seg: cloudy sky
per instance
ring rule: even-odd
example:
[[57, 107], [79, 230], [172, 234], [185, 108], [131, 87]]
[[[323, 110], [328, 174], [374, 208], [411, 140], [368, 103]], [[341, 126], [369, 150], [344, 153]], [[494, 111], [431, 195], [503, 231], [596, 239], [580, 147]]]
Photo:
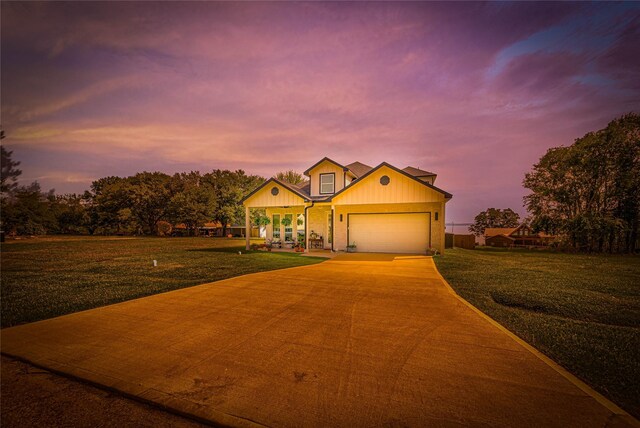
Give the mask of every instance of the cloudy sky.
[[36, 181], [61, 193], [84, 191], [94, 179], [109, 175], [128, 175], [148, 169], [169, 173], [219, 168], [238, 169], [268, 177], [285, 168], [303, 171], [325, 155], [344, 164], [357, 160], [374, 166], [385, 160], [401, 168], [410, 165], [438, 173], [437, 185], [455, 195], [448, 207], [448, 221], [469, 222], [478, 211], [491, 207], [522, 209], [522, 177], [549, 147], [568, 145], [588, 131], [600, 129], [616, 116], [640, 109], [640, 3], [109, 3], [1, 3], [2, 35], [2, 125], [8, 137], [2, 141], [22, 164], [22, 182]]

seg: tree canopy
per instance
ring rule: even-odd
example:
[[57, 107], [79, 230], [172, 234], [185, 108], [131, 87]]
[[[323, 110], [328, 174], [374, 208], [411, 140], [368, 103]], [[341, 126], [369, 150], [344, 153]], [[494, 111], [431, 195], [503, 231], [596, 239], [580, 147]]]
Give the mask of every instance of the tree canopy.
[[591, 251], [637, 251], [640, 247], [638, 240], [638, 226], [640, 218], [640, 114], [628, 114], [610, 122], [606, 128], [595, 132], [591, 132], [576, 140], [572, 146], [551, 148], [525, 177], [523, 185], [532, 192], [523, 198], [525, 205], [532, 216], [532, 226], [535, 230], [563, 236], [568, 245], [578, 250]]
[[304, 175], [300, 173], [293, 170], [289, 170], [285, 171], [282, 171], [276, 174], [275, 177], [276, 179], [290, 183], [295, 185], [303, 183], [305, 179]]
[[483, 211], [476, 216], [474, 220], [474, 224], [469, 227], [470, 231], [477, 236], [482, 236], [487, 228], [500, 228], [517, 227], [520, 223], [520, 216], [510, 208], [503, 209], [489, 208], [487, 210]]
[[[141, 172], [129, 177], [104, 177], [94, 181], [88, 190], [81, 195], [72, 194], [55, 195], [54, 191], [42, 192], [38, 183], [20, 187], [16, 181], [21, 172], [15, 168], [19, 163], [11, 159], [12, 153], [2, 147], [2, 227], [6, 232], [21, 234], [69, 233], [110, 234], [167, 234], [167, 225], [185, 224], [188, 234], [193, 235], [199, 227], [210, 221], [220, 222], [224, 230], [230, 224], [244, 224], [245, 212], [240, 202], [242, 197], [264, 182], [264, 178], [247, 174], [243, 171], [214, 170], [205, 174], [195, 171], [170, 176], [160, 172]], [[159, 232], [158, 227], [163, 225], [163, 230]]]

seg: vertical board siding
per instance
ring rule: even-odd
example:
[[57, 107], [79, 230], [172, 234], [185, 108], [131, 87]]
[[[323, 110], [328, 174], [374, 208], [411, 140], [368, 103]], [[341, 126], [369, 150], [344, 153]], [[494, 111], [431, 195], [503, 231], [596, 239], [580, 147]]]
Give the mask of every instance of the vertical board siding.
[[335, 192], [342, 190], [344, 186], [344, 173], [343, 169], [330, 162], [325, 161], [310, 171], [310, 192], [311, 196], [327, 196], [326, 194], [320, 195], [320, 174], [333, 173], [335, 174]]
[[[441, 193], [426, 186], [387, 167], [383, 167], [366, 177], [360, 182], [357, 181], [350, 186], [354, 186], [335, 198], [332, 203], [342, 205], [388, 203], [412, 203], [444, 201], [444, 195]], [[390, 179], [389, 185], [383, 186], [380, 182], [380, 178], [386, 174]]]
[[[274, 207], [300, 205], [304, 205], [304, 202], [302, 198], [284, 187], [276, 183], [270, 183], [253, 195], [244, 202], [244, 205], [251, 208]], [[279, 188], [279, 193], [275, 196], [270, 193], [273, 187]]]

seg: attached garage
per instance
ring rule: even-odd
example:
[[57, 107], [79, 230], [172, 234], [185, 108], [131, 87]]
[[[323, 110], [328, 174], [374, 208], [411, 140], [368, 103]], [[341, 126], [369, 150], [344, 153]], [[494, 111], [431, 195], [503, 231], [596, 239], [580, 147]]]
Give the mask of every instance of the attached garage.
[[356, 243], [358, 252], [412, 253], [423, 255], [430, 246], [430, 213], [350, 213], [348, 217], [348, 244]]

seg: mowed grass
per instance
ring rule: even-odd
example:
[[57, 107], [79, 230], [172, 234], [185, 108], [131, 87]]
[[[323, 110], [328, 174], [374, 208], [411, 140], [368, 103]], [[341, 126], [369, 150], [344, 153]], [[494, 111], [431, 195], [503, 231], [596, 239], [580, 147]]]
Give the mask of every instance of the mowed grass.
[[446, 252], [444, 256], [435, 258], [438, 269], [459, 295], [500, 323], [634, 415], [640, 418], [640, 256], [580, 255], [524, 250], [483, 249], [475, 250], [453, 249]]
[[[314, 257], [304, 257], [294, 253], [244, 252], [244, 241], [239, 239], [193, 238], [134, 238], [100, 237], [50, 237], [6, 242], [1, 245], [1, 326], [6, 327], [44, 319], [136, 298], [255, 272], [314, 264], [325, 259]], [[158, 261], [157, 268], [152, 265], [153, 259]]]

